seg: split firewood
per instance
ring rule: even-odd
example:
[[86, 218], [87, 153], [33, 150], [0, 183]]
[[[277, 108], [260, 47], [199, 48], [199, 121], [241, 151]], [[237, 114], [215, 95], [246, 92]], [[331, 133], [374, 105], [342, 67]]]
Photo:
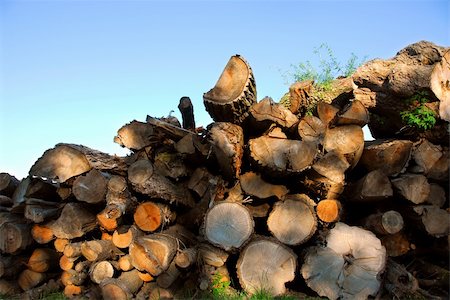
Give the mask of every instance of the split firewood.
[[101, 284], [103, 281], [113, 277], [114, 275], [114, 268], [111, 262], [103, 260], [104, 261], [99, 261], [92, 264], [89, 269], [89, 276], [92, 282], [96, 283], [97, 284]]
[[365, 142], [364, 150], [360, 160], [360, 162], [369, 172], [380, 168], [387, 176], [395, 176], [404, 171], [408, 165], [411, 155], [413, 144], [411, 141], [403, 140], [376, 140], [374, 141]]
[[309, 172], [303, 180], [302, 183], [304, 186], [318, 197], [322, 199], [338, 199], [344, 191], [344, 182], [335, 182], [326, 177], [321, 175], [314, 171], [315, 172]]
[[72, 191], [73, 195], [77, 198], [77, 200], [89, 203], [99, 203], [105, 200], [107, 188], [108, 181], [105, 175], [95, 169], [93, 169], [86, 174], [87, 175], [82, 175], [76, 178], [73, 184]]
[[81, 253], [88, 261], [93, 262], [104, 260], [112, 259], [123, 253], [110, 241], [106, 240], [93, 240], [91, 241], [86, 241], [81, 244]]
[[37, 272], [43, 273], [53, 269], [58, 266], [59, 257], [58, 253], [54, 250], [49, 248], [36, 248], [32, 253], [26, 265], [27, 265], [28, 269]]
[[256, 85], [252, 70], [243, 57], [239, 55], [236, 55], [231, 57], [219, 78], [215, 86], [209, 91], [203, 95], [203, 98], [206, 109], [214, 121], [219, 122], [229, 122], [239, 124], [247, 117], [250, 106], [256, 102]]
[[229, 255], [228, 253], [221, 249], [206, 243], [200, 243], [198, 246], [198, 257], [200, 262], [203, 263], [207, 264], [214, 267], [220, 267], [224, 265], [228, 259]]
[[254, 222], [250, 213], [246, 207], [238, 203], [226, 202], [222, 202], [213, 206], [205, 215], [204, 228], [204, 234], [206, 239], [211, 243], [227, 251], [230, 251], [238, 249], [243, 246], [253, 233], [254, 227]]
[[249, 141], [250, 157], [254, 165], [261, 168], [269, 175], [283, 175], [298, 174], [311, 166], [318, 152], [316, 144], [310, 142], [286, 139], [280, 139], [263, 136]]
[[300, 113], [304, 115], [306, 108], [310, 105], [308, 100], [313, 90], [313, 86], [314, 82], [313, 80], [304, 80], [306, 81], [297, 82], [293, 83], [289, 88], [289, 108], [292, 113], [296, 114]]
[[282, 105], [274, 102], [272, 98], [266, 97], [257, 103], [253, 104], [250, 108], [249, 112], [250, 114], [249, 119], [249, 123], [248, 127], [255, 132], [263, 132], [269, 128], [273, 123], [285, 130], [289, 130], [298, 124], [299, 120], [290, 110], [286, 108]]
[[317, 220], [313, 205], [314, 202], [307, 196], [303, 194], [297, 194], [293, 195], [288, 195], [284, 201], [275, 203], [273, 208], [267, 220], [267, 225], [270, 232], [281, 242], [288, 245], [298, 245], [303, 243], [310, 239], [315, 232], [317, 227]]
[[317, 203], [316, 210], [317, 216], [319, 220], [326, 223], [338, 222], [342, 214], [342, 205], [340, 201], [339, 200], [331, 199], [323, 199]]
[[404, 174], [398, 178], [391, 180], [392, 184], [406, 200], [410, 201], [415, 204], [420, 204], [426, 201], [429, 196], [430, 192], [430, 185], [427, 180], [425, 176], [417, 174]]
[[337, 223], [335, 227], [331, 229], [326, 239], [326, 247], [312, 247], [309, 249], [301, 270], [302, 275], [308, 286], [320, 295], [332, 299], [343, 298], [364, 299], [371, 295], [375, 295], [379, 290], [381, 283], [378, 276], [384, 269], [386, 261], [386, 250], [381, 244], [380, 240], [372, 233], [357, 227], [352, 227], [342, 223]]
[[415, 212], [420, 218], [424, 228], [429, 235], [436, 237], [440, 237], [444, 236], [449, 235], [450, 230], [450, 226], [449, 219], [450, 215], [448, 211], [440, 208], [433, 205], [419, 205], [412, 208]]
[[7, 197], [12, 197], [13, 194], [15, 190], [19, 184], [19, 180], [13, 176], [7, 173], [0, 173], [0, 195], [9, 196]]
[[79, 203], [67, 203], [64, 207], [59, 218], [55, 222], [50, 225], [54, 235], [58, 238], [72, 239], [82, 236], [96, 227], [96, 216], [86, 209]]
[[383, 200], [393, 196], [393, 191], [390, 180], [382, 170], [378, 169], [368, 173], [362, 178], [356, 182], [349, 185], [346, 189], [347, 196], [349, 200], [357, 202], [371, 202]]
[[432, 144], [427, 140], [425, 138], [413, 152], [413, 156], [414, 160], [421, 170], [425, 175], [429, 174], [432, 169], [436, 163], [440, 160], [443, 155], [443, 150], [441, 146]]
[[324, 125], [325, 127], [329, 127], [332, 123], [333, 119], [334, 121], [339, 111], [339, 108], [331, 104], [321, 101], [317, 103], [317, 112], [320, 119]]
[[439, 111], [439, 115], [441, 119], [445, 120], [450, 122], [450, 89], [449, 85], [450, 77], [450, 50], [447, 50], [442, 56], [442, 60], [434, 65], [433, 69], [430, 76], [431, 85], [431, 89], [436, 97], [440, 100]]
[[132, 225], [131, 226], [127, 225], [125, 226], [119, 227], [119, 228], [115, 230], [112, 236], [112, 243], [117, 247], [122, 249], [124, 248], [128, 248], [131, 243], [138, 238], [138, 237], [143, 235], [143, 232], [139, 230], [136, 226]]
[[291, 249], [278, 242], [268, 238], [260, 238], [252, 241], [241, 251], [236, 267], [239, 280], [242, 287], [247, 293], [252, 294], [261, 290], [267, 291], [274, 296], [285, 294], [286, 290], [285, 283], [292, 281], [294, 279], [297, 267], [297, 257]]
[[158, 198], [163, 199], [169, 202], [189, 207], [193, 207], [195, 203], [188, 190], [179, 185], [176, 185], [166, 178], [156, 173], [152, 164], [149, 160], [138, 160], [129, 167], [128, 172], [128, 179], [132, 185], [133, 189], [138, 192], [153, 198]]
[[312, 115], [308, 115], [301, 119], [298, 125], [298, 133], [302, 140], [310, 142], [314, 142], [321, 143], [325, 132], [326, 126], [322, 121], [322, 120]]
[[163, 204], [147, 201], [139, 204], [135, 211], [134, 216], [134, 220], [137, 227], [142, 230], [146, 232], [153, 232], [160, 228], [165, 226], [173, 222], [176, 217], [176, 213], [172, 212], [168, 206]]
[[366, 125], [369, 121], [369, 115], [368, 111], [365, 106], [361, 102], [357, 100], [353, 100], [339, 112], [336, 116], [336, 120], [334, 123], [337, 125], [357, 125], [362, 127]]
[[328, 152], [335, 151], [335, 152], [345, 156], [352, 169], [354, 168], [358, 162], [363, 152], [364, 148], [364, 137], [363, 132], [361, 127], [356, 125], [344, 125], [340, 126], [326, 130], [324, 138], [323, 145], [324, 149]]
[[123, 147], [127, 148], [133, 151], [140, 150], [151, 144], [155, 142], [158, 137], [153, 126], [148, 123], [140, 122], [135, 120], [123, 126], [118, 130], [117, 134], [114, 138], [114, 142], [118, 144]]
[[13, 194], [11, 199], [13, 200], [13, 207], [19, 207], [23, 205], [25, 203], [26, 199], [26, 195], [28, 188], [31, 184], [31, 180], [30, 176], [29, 176], [20, 181]]
[[194, 192], [201, 198], [205, 197], [210, 200], [213, 200], [220, 189], [222, 189], [224, 184], [222, 179], [218, 176], [212, 175], [205, 167], [201, 167], [195, 169], [189, 180], [187, 185], [190, 190]]
[[59, 182], [64, 182], [70, 178], [84, 173], [94, 168], [98, 170], [108, 171], [117, 174], [124, 174], [126, 171], [126, 165], [123, 159], [118, 157], [107, 154], [81, 145], [69, 144], [57, 144], [54, 148], [47, 150], [36, 162], [30, 169], [30, 175], [56, 180]]
[[182, 97], [180, 100], [178, 107], [182, 116], [183, 128], [187, 130], [194, 131], [195, 131], [196, 127], [195, 125], [194, 110], [192, 103], [189, 97]]
[[403, 229], [404, 223], [402, 215], [396, 211], [391, 210], [386, 212], [382, 213], [373, 214], [367, 217], [364, 221], [364, 227], [369, 230], [377, 234], [383, 235], [390, 234], [395, 234]]
[[326, 177], [332, 181], [338, 183], [344, 184], [345, 178], [345, 172], [350, 166], [350, 165], [345, 156], [338, 152], [332, 151], [327, 153], [315, 162], [311, 167], [319, 174]]
[[43, 283], [46, 279], [47, 278], [46, 273], [44, 273], [33, 271], [29, 269], [25, 269], [27, 270], [22, 271], [19, 276], [17, 280], [18, 283], [20, 287], [23, 291], [27, 291]]
[[121, 275], [117, 278], [106, 280], [101, 284], [102, 295], [103, 299], [113, 300], [125, 300], [133, 298], [133, 295], [142, 287], [143, 281], [138, 277], [139, 270], [132, 270], [127, 272], [122, 272]]
[[277, 185], [271, 184], [263, 180], [260, 174], [253, 172], [248, 172], [240, 176], [240, 184], [243, 190], [246, 194], [251, 195], [257, 197], [261, 199], [265, 199], [274, 196], [281, 200], [282, 200], [289, 191], [284, 185]]
[[441, 158], [435, 163], [434, 164], [430, 170], [427, 175], [428, 178], [436, 180], [443, 182], [448, 182], [449, 178], [449, 166], [450, 164], [448, 162], [450, 161], [449, 150], [446, 146], [443, 150]]
[[46, 244], [54, 240], [56, 238], [55, 237], [51, 228], [52, 221], [48, 222], [50, 223], [44, 224], [33, 224], [31, 231], [32, 238], [39, 244]]
[[213, 149], [214, 153], [223, 175], [228, 180], [232, 181], [240, 176], [243, 155], [244, 137], [244, 133], [242, 127], [231, 123], [221, 122], [216, 122], [208, 126], [209, 132], [209, 139]]

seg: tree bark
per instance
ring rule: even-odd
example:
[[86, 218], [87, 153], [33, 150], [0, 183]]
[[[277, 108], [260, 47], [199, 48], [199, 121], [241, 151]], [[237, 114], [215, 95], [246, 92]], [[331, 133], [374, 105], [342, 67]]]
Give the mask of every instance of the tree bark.
[[196, 127], [195, 125], [194, 110], [192, 103], [189, 97], [182, 97], [180, 100], [178, 107], [181, 113], [182, 117], [183, 128], [187, 130], [194, 131], [195, 131]]
[[242, 56], [236, 55], [231, 57], [213, 89], [204, 94], [203, 98], [206, 109], [214, 121], [219, 122], [230, 122], [235, 124], [239, 124], [247, 117], [249, 108], [253, 104], [257, 102], [256, 93], [256, 86], [252, 70], [249, 65]]
[[431, 89], [436, 97], [440, 100], [439, 110], [439, 114], [440, 118], [446, 121], [450, 122], [450, 83], [449, 85], [450, 77], [450, 50], [447, 50], [443, 55], [441, 61], [435, 64], [431, 73], [430, 77], [431, 85]]

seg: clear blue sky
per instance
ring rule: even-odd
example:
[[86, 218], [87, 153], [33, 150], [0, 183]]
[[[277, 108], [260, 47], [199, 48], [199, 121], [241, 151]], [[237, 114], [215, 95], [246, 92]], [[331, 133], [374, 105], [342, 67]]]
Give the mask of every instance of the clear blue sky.
[[388, 58], [408, 44], [424, 39], [449, 47], [449, 1], [209, 1], [16, 1], [0, 0], [0, 171], [9, 172], [20, 178], [26, 175], [32, 164], [47, 149], [60, 142], [83, 144], [105, 152], [122, 154], [127, 153], [113, 142], [113, 137], [122, 125], [134, 119], [144, 121], [147, 114], [158, 117], [166, 115], [173, 109], [179, 118], [177, 107], [180, 97], [189, 96], [193, 101], [198, 125], [207, 125], [211, 121], [204, 109], [201, 95], [213, 87], [230, 56], [237, 53], [243, 55], [253, 68], [257, 84], [258, 98], [270, 96], [277, 100], [288, 90], [280, 71], [288, 71], [291, 64], [314, 58], [313, 49], [326, 42], [342, 62], [353, 52], [360, 56]]

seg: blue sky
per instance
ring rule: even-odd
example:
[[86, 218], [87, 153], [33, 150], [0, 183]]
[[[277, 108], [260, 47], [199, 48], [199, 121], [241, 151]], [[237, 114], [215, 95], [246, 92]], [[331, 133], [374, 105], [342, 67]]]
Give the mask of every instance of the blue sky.
[[270, 96], [277, 100], [289, 89], [281, 73], [290, 70], [290, 65], [307, 60], [314, 60], [313, 49], [324, 43], [328, 44], [340, 61], [345, 62], [352, 51], [359, 56], [389, 58], [406, 45], [421, 40], [428, 40], [441, 45], [450, 46], [449, 1], [207, 1], [15, 1], [1, 0], [0, 5], [0, 172], [9, 172], [20, 178], [26, 175], [33, 163], [47, 149], [60, 142], [79, 143], [109, 153], [127, 153], [113, 142], [113, 137], [122, 125], [134, 119], [144, 121], [147, 114], [157, 117], [167, 115], [172, 109], [179, 118], [177, 106], [181, 96], [189, 96], [193, 101], [197, 124], [206, 126], [211, 120], [204, 109], [201, 95], [213, 87], [230, 56], [236, 54], [242, 54], [251, 65], [256, 78], [258, 97]]

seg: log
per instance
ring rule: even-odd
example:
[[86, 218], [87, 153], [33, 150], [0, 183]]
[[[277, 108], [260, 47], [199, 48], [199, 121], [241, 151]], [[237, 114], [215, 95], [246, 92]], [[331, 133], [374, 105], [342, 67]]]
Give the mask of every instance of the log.
[[59, 260], [59, 266], [61, 270], [66, 271], [74, 268], [76, 262], [79, 258], [79, 256], [73, 257], [69, 257], [65, 255], [62, 255]]
[[404, 174], [398, 178], [391, 180], [392, 184], [396, 189], [406, 200], [410, 201], [415, 204], [419, 204], [424, 203], [427, 199], [430, 193], [430, 186], [425, 176], [417, 174]]
[[428, 178], [443, 182], [448, 182], [449, 178], [449, 165], [448, 161], [450, 160], [448, 147], [447, 149], [446, 147], [443, 151], [441, 158], [434, 164], [427, 175]]
[[252, 241], [244, 248], [240, 254], [236, 267], [239, 280], [242, 287], [247, 293], [252, 294], [262, 291], [266, 291], [273, 296], [283, 295], [286, 291], [285, 283], [294, 280], [297, 267], [297, 257], [292, 250], [276, 241], [266, 238], [260, 238]]
[[143, 232], [139, 230], [136, 226], [130, 225], [132, 226], [123, 226], [114, 231], [113, 235], [112, 236], [112, 243], [117, 247], [122, 249], [127, 248], [128, 248], [130, 244], [140, 236], [143, 235]]
[[184, 163], [183, 156], [178, 153], [174, 153], [167, 151], [158, 152], [155, 156], [154, 161], [154, 166], [157, 172], [158, 173], [166, 177], [174, 179], [174, 180], [178, 180], [183, 177], [187, 177], [189, 175], [190, 171]]
[[236, 55], [231, 57], [219, 78], [215, 86], [209, 91], [203, 95], [204, 104], [206, 109], [214, 121], [219, 122], [230, 122], [235, 124], [239, 124], [247, 117], [249, 108], [253, 104], [257, 102], [256, 93], [256, 86], [252, 70], [249, 65], [241, 55]]
[[304, 80], [306, 81], [297, 82], [293, 83], [289, 88], [289, 108], [292, 113], [297, 114], [304, 114], [309, 105], [308, 99], [313, 90], [313, 86], [314, 82], [313, 80]]
[[0, 295], [5, 296], [5, 297], [18, 295], [21, 291], [19, 286], [16, 281], [9, 281], [2, 279], [0, 279]]
[[328, 152], [334, 151], [335, 152], [345, 156], [351, 167], [354, 168], [358, 162], [363, 152], [364, 148], [364, 137], [363, 132], [360, 126], [354, 125], [345, 125], [329, 129], [325, 133], [323, 144], [324, 149]]
[[174, 261], [170, 264], [169, 268], [157, 277], [156, 282], [158, 286], [164, 288], [168, 288], [178, 279], [181, 274], [181, 273], [178, 269], [175, 262]]
[[437, 184], [431, 182], [430, 187], [430, 192], [426, 201], [427, 204], [431, 204], [441, 208], [443, 207], [445, 203], [447, 198], [446, 197], [444, 188]]
[[157, 136], [154, 126], [146, 122], [141, 122], [135, 120], [123, 126], [118, 130], [117, 134], [114, 138], [114, 142], [118, 144], [123, 147], [127, 148], [133, 151], [137, 151], [155, 143], [154, 139], [158, 137]]
[[129, 167], [128, 172], [128, 179], [135, 191], [153, 198], [158, 198], [163, 199], [169, 202], [189, 207], [193, 207], [195, 203], [188, 190], [180, 186], [173, 183], [168, 179], [155, 172], [152, 163], [148, 160], [138, 160]]
[[317, 197], [323, 199], [338, 199], [344, 190], [344, 182], [335, 182], [326, 177], [321, 175], [314, 171], [307, 174], [300, 184], [302, 184]]
[[228, 180], [232, 181], [238, 178], [241, 172], [242, 158], [243, 158], [244, 134], [242, 127], [231, 123], [221, 122], [216, 122], [208, 126], [209, 134], [209, 140], [210, 142], [217, 161], [220, 167], [223, 177]]
[[197, 262], [197, 260], [198, 252], [196, 248], [187, 248], [177, 252], [177, 253], [174, 259], [176, 266], [182, 269], [186, 269], [188, 268]]
[[32, 198], [27, 198], [25, 204], [24, 217], [34, 223], [41, 223], [45, 221], [57, 218], [60, 214], [61, 210], [63, 206], [59, 203]]
[[64, 287], [64, 291], [63, 292], [65, 297], [70, 298], [81, 295], [84, 291], [84, 289], [83, 287], [70, 284]]
[[99, 261], [92, 264], [89, 269], [89, 276], [92, 282], [97, 283], [95, 284], [100, 284], [104, 281], [113, 277], [114, 275], [114, 268], [112, 264], [108, 261]]
[[288, 109], [282, 105], [274, 102], [272, 98], [266, 96], [264, 99], [252, 105], [249, 110], [250, 115], [248, 128], [255, 132], [263, 132], [267, 130], [272, 124], [275, 124], [284, 130], [288, 130], [293, 128], [299, 121], [297, 117]]
[[318, 152], [316, 144], [309, 142], [294, 140], [273, 138], [265, 136], [249, 140], [249, 145], [251, 162], [269, 175], [285, 175], [283, 176], [298, 174], [311, 166]]
[[30, 187], [31, 180], [30, 176], [29, 176], [20, 181], [12, 196], [13, 204], [14, 202], [13, 207], [20, 207], [26, 200], [26, 195], [29, 185]]
[[289, 191], [284, 185], [277, 185], [271, 184], [263, 180], [260, 174], [250, 171], [240, 176], [240, 184], [244, 192], [249, 195], [257, 197], [261, 199], [265, 199], [271, 197], [277, 197], [277, 199], [282, 200]]
[[387, 255], [391, 257], [396, 257], [401, 256], [407, 253], [413, 247], [408, 239], [404, 233], [400, 232], [397, 232], [399, 233], [386, 235], [380, 237], [382, 244], [386, 249]]
[[304, 243], [312, 237], [316, 230], [317, 226], [317, 220], [314, 208], [312, 205], [313, 201], [307, 196], [303, 194], [296, 194], [294, 195], [288, 195], [284, 201], [275, 203], [273, 208], [267, 220], [267, 225], [270, 232], [281, 242], [288, 245], [298, 245]]
[[323, 139], [326, 127], [326, 126], [320, 118], [310, 115], [308, 115], [301, 119], [298, 125], [298, 133], [302, 140], [305, 141], [312, 142], [321, 143]]
[[194, 133], [188, 130], [181, 128], [181, 124], [179, 122], [175, 117], [165, 118], [155, 118], [147, 115], [146, 122], [154, 127], [156, 132], [155, 136], [157, 139], [154, 144], [158, 145], [163, 144], [164, 140], [170, 139], [175, 142], [177, 142], [183, 138], [187, 135], [194, 136]]
[[317, 111], [319, 118], [325, 126], [325, 127], [329, 127], [332, 124], [336, 117], [340, 109], [337, 107], [333, 105], [326, 102], [320, 101], [317, 105]]
[[20, 287], [23, 291], [27, 291], [39, 285], [45, 281], [47, 277], [45, 273], [36, 272], [28, 269], [22, 271], [19, 276], [17, 280], [18, 283]]
[[146, 232], [153, 232], [160, 228], [165, 226], [173, 222], [176, 217], [176, 213], [172, 212], [168, 206], [158, 203], [148, 201], [142, 203], [138, 205], [134, 214], [134, 220], [137, 227], [142, 230]]
[[123, 159], [118, 157], [107, 154], [81, 145], [69, 144], [57, 144], [55, 147], [46, 151], [41, 158], [39, 158], [31, 168], [29, 174], [32, 176], [42, 177], [58, 181], [59, 182], [64, 182], [68, 179], [91, 170], [92, 168], [104, 171], [108, 171], [114, 174], [124, 174], [127, 167]]
[[13, 200], [9, 197], [8, 196], [0, 195], [0, 207], [5, 208], [6, 210], [10, 209], [13, 204], [14, 204]]
[[393, 196], [393, 190], [391, 184], [391, 182], [384, 172], [378, 169], [368, 173], [362, 178], [356, 182], [349, 185], [346, 189], [346, 193], [349, 200], [356, 202], [371, 202], [380, 201]]
[[433, 167], [440, 159], [443, 155], [443, 150], [441, 146], [432, 144], [427, 139], [423, 139], [417, 148], [415, 148], [413, 152], [413, 156], [414, 160], [424, 174], [427, 175]]
[[378, 276], [384, 269], [386, 261], [386, 250], [381, 244], [380, 240], [372, 233], [357, 227], [352, 227], [342, 223], [337, 223], [335, 227], [329, 231], [326, 241], [326, 247], [312, 247], [308, 249], [301, 271], [302, 275], [308, 286], [322, 296], [332, 299], [336, 299], [340, 297], [351, 299], [365, 299], [370, 295], [375, 295], [379, 290], [381, 283]]
[[107, 240], [93, 240], [91, 241], [86, 241], [81, 244], [81, 253], [88, 261], [93, 262], [104, 260], [112, 259], [123, 253], [117, 248], [116, 248], [112, 242]]
[[316, 211], [318, 219], [326, 223], [338, 222], [342, 213], [342, 205], [340, 201], [333, 199], [323, 199], [318, 202], [316, 207]]
[[395, 234], [399, 232], [403, 229], [404, 225], [403, 217], [399, 212], [392, 210], [386, 212], [373, 214], [364, 219], [364, 227], [369, 230], [375, 233], [380, 235]]
[[447, 210], [441, 209], [435, 206], [431, 205], [416, 205], [413, 209], [420, 217], [423, 225], [427, 233], [432, 236], [437, 237], [442, 237], [450, 234], [450, 232], [449, 213]]
[[120, 257], [118, 261], [118, 266], [120, 270], [125, 271], [129, 271], [133, 269], [135, 267], [133, 267], [130, 255], [126, 254], [126, 255]]
[[312, 167], [317, 173], [329, 179], [334, 182], [344, 184], [345, 178], [345, 172], [350, 166], [350, 165], [345, 156], [338, 152], [332, 151], [327, 153], [314, 163]]
[[7, 279], [9, 280], [16, 279], [18, 274], [26, 268], [26, 263], [28, 259], [26, 256], [20, 255], [0, 255], [0, 278], [3, 279]]
[[365, 126], [369, 121], [369, 113], [368, 111], [361, 101], [353, 100], [347, 105], [337, 114], [335, 124], [338, 125], [357, 125], [361, 127]]
[[87, 277], [87, 270], [84, 269], [79, 271], [71, 269], [70, 270], [64, 271], [62, 272], [61, 277], [61, 283], [65, 286], [72, 285], [81, 286], [85, 281]]
[[59, 257], [58, 253], [54, 250], [49, 248], [36, 248], [32, 253], [28, 260], [27, 265], [28, 269], [35, 272], [44, 273], [53, 269], [57, 267], [59, 261]]
[[431, 88], [434, 94], [440, 101], [439, 110], [439, 114], [440, 118], [446, 121], [450, 122], [450, 87], [449, 83], [450, 79], [450, 50], [447, 50], [443, 55], [441, 61], [436, 63], [434, 66], [430, 76]]
[[19, 184], [19, 180], [15, 177], [7, 173], [0, 173], [0, 195], [9, 196], [7, 197], [12, 197], [13, 194], [15, 190]]
[[49, 224], [33, 224], [32, 228], [31, 229], [31, 235], [34, 241], [35, 241], [39, 244], [46, 244], [54, 240], [56, 238], [55, 237], [51, 228], [51, 223], [47, 223]]
[[51, 228], [54, 234], [58, 238], [72, 239], [82, 236], [96, 227], [96, 220], [95, 216], [89, 211], [84, 208], [81, 204], [77, 203], [67, 203], [64, 207], [59, 218], [55, 222], [51, 224]]
[[68, 239], [60, 238], [56, 238], [53, 243], [55, 250], [62, 253], [63, 252], [64, 252], [66, 245], [69, 244], [69, 240]]
[[257, 205], [253, 205], [247, 204], [245, 205], [250, 212], [253, 218], [266, 218], [268, 215], [271, 208], [269, 204], [267, 203], [262, 203], [264, 204]]
[[182, 97], [180, 100], [178, 107], [182, 116], [182, 123], [183, 123], [182, 127], [187, 130], [194, 131], [195, 131], [196, 127], [195, 124], [194, 111], [192, 103], [189, 97]]
[[227, 251], [232, 251], [238, 249], [243, 246], [253, 233], [254, 223], [252, 216], [246, 207], [238, 203], [226, 202], [222, 202], [213, 206], [205, 215], [204, 228], [204, 236], [210, 243]]
[[206, 243], [200, 243], [198, 246], [198, 259], [200, 263], [209, 265], [215, 267], [220, 267], [224, 265], [227, 261], [229, 256], [229, 254], [223, 250]]
[[408, 165], [412, 153], [413, 143], [407, 140], [377, 140], [373, 141], [365, 142], [364, 150], [359, 163], [369, 171], [380, 169], [388, 176], [395, 176], [404, 171]]
[[31, 225], [22, 223], [16, 223], [13, 218], [12, 222], [3, 222], [0, 226], [0, 252], [12, 254], [25, 249], [32, 244], [33, 240], [31, 234]]
[[99, 203], [105, 201], [106, 194], [108, 181], [104, 174], [99, 171], [95, 169], [91, 169], [86, 175], [82, 175], [76, 178], [73, 184], [72, 191], [73, 195], [80, 201], [90, 203]]
[[83, 241], [70, 243], [72, 242], [67, 241], [67, 242], [64, 246], [63, 251], [59, 251], [59, 252], [63, 252], [64, 256], [66, 256], [70, 258], [76, 258], [82, 255], [81, 248]]

